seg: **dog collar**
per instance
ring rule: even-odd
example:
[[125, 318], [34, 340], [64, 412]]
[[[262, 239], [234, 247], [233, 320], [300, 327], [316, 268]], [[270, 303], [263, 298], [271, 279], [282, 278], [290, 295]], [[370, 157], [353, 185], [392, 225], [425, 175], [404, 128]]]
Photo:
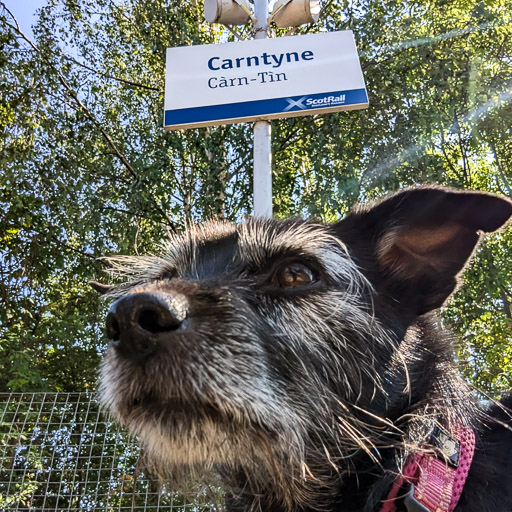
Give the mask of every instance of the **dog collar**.
[[[475, 447], [475, 433], [471, 427], [459, 425], [452, 436], [445, 430], [439, 427], [435, 427], [432, 433], [430, 442], [437, 450], [438, 454], [418, 453], [409, 456], [400, 476], [395, 481], [390, 492], [385, 500], [380, 512], [396, 512], [396, 501], [403, 498], [403, 504], [407, 512], [453, 512], [460, 498], [473, 458]], [[410, 489], [405, 496], [398, 496], [399, 492], [406, 483], [410, 483]]]

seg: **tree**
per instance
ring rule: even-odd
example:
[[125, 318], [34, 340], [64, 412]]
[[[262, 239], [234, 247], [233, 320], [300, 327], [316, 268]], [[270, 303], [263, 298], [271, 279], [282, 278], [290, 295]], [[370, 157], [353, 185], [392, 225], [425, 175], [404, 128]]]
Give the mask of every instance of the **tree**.
[[[180, 231], [188, 223], [216, 216], [238, 221], [251, 211], [252, 138], [250, 125], [236, 125], [166, 133], [162, 127], [165, 47], [233, 40], [232, 34], [202, 22], [202, 2], [179, 2], [175, 0], [50, 0], [41, 11], [30, 42], [15, 25], [15, 5], [0, 9], [0, 118], [2, 138], [0, 189], [0, 272], [0, 336], [0, 389], [81, 389], [94, 386], [94, 371], [103, 345], [100, 326], [105, 308], [87, 288], [86, 280], [101, 277], [103, 255], [157, 252], [168, 232]], [[408, 185], [431, 182], [511, 194], [512, 156], [511, 148], [512, 16], [505, 0], [407, 1], [326, 1], [320, 21], [297, 32], [352, 29], [357, 40], [370, 98], [369, 110], [274, 121], [273, 125], [275, 215], [314, 215], [330, 221], [345, 213], [353, 204]], [[512, 263], [510, 230], [487, 242], [466, 276], [467, 281], [443, 316], [467, 341], [459, 347], [459, 357], [467, 376], [491, 393], [512, 386], [510, 304]]]

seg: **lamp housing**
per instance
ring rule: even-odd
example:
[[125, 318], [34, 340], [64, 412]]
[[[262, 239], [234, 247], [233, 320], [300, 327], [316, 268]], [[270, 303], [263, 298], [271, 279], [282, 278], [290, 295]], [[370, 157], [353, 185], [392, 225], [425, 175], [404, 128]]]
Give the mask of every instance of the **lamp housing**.
[[220, 23], [226, 25], [243, 25], [248, 21], [251, 16], [251, 10], [248, 0], [204, 0], [204, 13], [206, 21], [210, 23]]
[[270, 21], [272, 21], [280, 28], [295, 27], [307, 23], [315, 23], [319, 17], [321, 9], [320, 0], [279, 0], [274, 6], [271, 16]]

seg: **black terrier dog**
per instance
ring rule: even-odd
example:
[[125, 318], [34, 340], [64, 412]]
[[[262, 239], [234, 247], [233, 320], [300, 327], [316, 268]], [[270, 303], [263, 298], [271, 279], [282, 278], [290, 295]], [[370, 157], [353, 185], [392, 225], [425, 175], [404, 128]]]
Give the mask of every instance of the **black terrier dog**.
[[405, 190], [371, 206], [360, 207], [333, 226], [301, 221], [251, 220], [239, 226], [213, 222], [171, 240], [166, 258], [125, 258], [117, 262], [130, 276], [126, 285], [112, 287], [91, 283], [97, 290], [116, 300], [107, 317], [107, 335], [112, 341], [101, 368], [100, 395], [104, 406], [141, 441], [153, 469], [177, 487], [192, 477], [208, 482], [222, 482], [229, 510], [279, 512], [323, 510], [345, 512], [512, 512], [512, 429], [509, 413], [510, 399], [485, 411], [454, 367], [451, 341], [434, 312], [456, 290], [458, 277], [475, 248], [482, 232], [492, 232], [503, 226], [512, 214], [512, 201], [489, 194], [425, 187]]

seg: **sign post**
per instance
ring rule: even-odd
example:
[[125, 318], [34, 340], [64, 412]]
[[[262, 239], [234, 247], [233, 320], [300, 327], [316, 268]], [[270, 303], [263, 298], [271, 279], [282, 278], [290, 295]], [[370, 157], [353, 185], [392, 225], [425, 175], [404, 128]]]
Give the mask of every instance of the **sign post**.
[[[253, 167], [253, 193], [254, 217], [272, 218], [272, 159], [271, 136], [271, 122], [267, 120], [260, 120], [255, 122], [254, 126]], [[268, 24], [267, 18], [268, 14], [268, 0], [254, 0], [254, 5], [256, 21], [255, 28], [255, 39], [259, 40], [267, 38]]]
[[205, 0], [205, 15], [209, 21], [227, 24], [244, 23], [251, 18], [254, 24], [254, 40], [173, 48], [167, 48], [164, 125], [165, 130], [174, 130], [243, 122], [254, 122], [254, 216], [268, 218], [272, 216], [272, 178], [271, 119], [327, 113], [368, 107], [368, 98], [352, 31], [343, 31], [274, 38], [268, 38], [268, 24], [270, 18], [279, 26], [291, 26], [318, 19], [319, 0], [280, 0], [275, 4], [273, 14], [268, 18], [268, 0], [253, 0], [255, 15], [251, 14], [249, 0]]

